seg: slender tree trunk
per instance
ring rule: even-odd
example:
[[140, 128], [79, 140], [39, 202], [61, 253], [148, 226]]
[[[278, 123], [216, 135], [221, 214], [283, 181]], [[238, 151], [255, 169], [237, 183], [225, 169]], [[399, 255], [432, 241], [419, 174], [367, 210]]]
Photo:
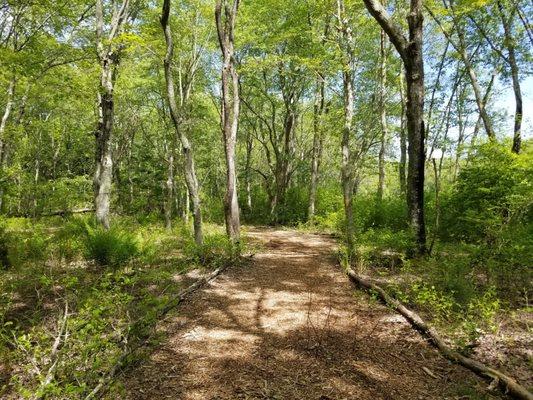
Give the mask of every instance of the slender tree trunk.
[[345, 222], [346, 226], [345, 230], [346, 240], [349, 255], [351, 256], [354, 250], [354, 230], [353, 207], [353, 187], [354, 177], [352, 172], [350, 144], [350, 136], [352, 132], [353, 110], [353, 84], [351, 71], [345, 70], [343, 74], [344, 108], [344, 124], [341, 143], [342, 160], [341, 167], [341, 177], [343, 193], [343, 200], [345, 212]]
[[[466, 48], [463, 47], [461, 51], [462, 58], [468, 73], [471, 82], [475, 97], [479, 113], [489, 139], [494, 140], [496, 136], [493, 129], [491, 119], [486, 110], [486, 105], [482, 97], [481, 92], [481, 88], [478, 81], [474, 70], [472, 65], [466, 52]], [[461, 46], [465, 46], [463, 39], [461, 42]]]
[[188, 224], [189, 220], [190, 208], [190, 194], [187, 185], [185, 185], [184, 199], [184, 203], [183, 210], [182, 218], [185, 224]]
[[387, 114], [386, 113], [386, 77], [387, 73], [386, 64], [386, 32], [381, 28], [380, 37], [380, 66], [379, 70], [380, 78], [379, 100], [380, 108], [380, 121], [381, 127], [380, 148], [378, 158], [378, 167], [379, 173], [377, 193], [377, 198], [378, 202], [382, 202], [385, 183], [385, 156], [386, 146], [388, 139]]
[[508, 63], [510, 67], [513, 86], [513, 90], [515, 98], [515, 107], [514, 130], [512, 151], [519, 154], [521, 147], [521, 128], [523, 116], [523, 107], [518, 65], [516, 57], [513, 34], [512, 31], [512, 20], [514, 15], [514, 11], [510, 15], [508, 20], [505, 16], [503, 6], [501, 1], [498, 1], [497, 4], [504, 31], [505, 38], [504, 42], [508, 52]]
[[[482, 122], [481, 115], [478, 116], [472, 135], [468, 152], [467, 160], [470, 159], [471, 154], [476, 142], [479, 131], [481, 128]], [[494, 71], [488, 84], [483, 98], [484, 103], [488, 102], [494, 81], [497, 74], [496, 71]]]
[[1, 167], [3, 167], [3, 161], [5, 158], [5, 149], [6, 145], [5, 132], [8, 120], [12, 110], [13, 106], [16, 80], [14, 76], [10, 81], [8, 86], [6, 104], [2, 118], [0, 121], [0, 157]]
[[463, 23], [459, 21], [455, 13], [453, 0], [451, 0], [449, 6], [445, 1], [445, 6], [451, 10], [453, 26], [457, 34], [458, 43], [455, 43], [452, 39], [450, 34], [442, 25], [435, 15], [430, 11], [433, 18], [437, 21], [446, 37], [459, 54], [460, 57], [463, 62], [471, 83], [479, 113], [487, 134], [490, 140], [495, 140], [496, 136], [493, 128], [491, 119], [486, 110], [486, 104], [483, 100], [481, 92], [481, 88], [469, 55], [463, 27]]
[[170, 0], [164, 0], [162, 11], [162, 15], [160, 21], [163, 29], [167, 47], [166, 54], [164, 60], [164, 69], [165, 73], [167, 97], [171, 118], [175, 129], [176, 135], [179, 139], [181, 143], [183, 155], [185, 180], [191, 198], [193, 209], [193, 215], [194, 235], [196, 244], [201, 245], [203, 241], [202, 222], [201, 205], [199, 191], [199, 186], [196, 174], [195, 166], [192, 147], [181, 126], [181, 117], [177, 106], [174, 88], [174, 82], [171, 69], [171, 65], [173, 54], [173, 43], [171, 30], [169, 24], [170, 4]]
[[[10, 82], [8, 87], [7, 94], [6, 104], [2, 118], [0, 121], [0, 170], [3, 174], [5, 160], [6, 160], [7, 147], [5, 135], [6, 126], [13, 107], [16, 79], [17, 78], [13, 77]], [[3, 209], [4, 197], [4, 190], [3, 183], [0, 183], [0, 213]]]
[[353, 59], [353, 54], [351, 46], [352, 41], [352, 37], [350, 28], [345, 21], [345, 8], [343, 0], [337, 0], [338, 10], [338, 18], [341, 22], [342, 47], [344, 48], [343, 75], [344, 123], [341, 140], [341, 181], [345, 214], [345, 232], [348, 257], [351, 259], [354, 254], [354, 237], [355, 231], [353, 213], [353, 199], [355, 179], [353, 160], [350, 144], [350, 138], [352, 134], [352, 127], [354, 115], [354, 88], [352, 71]]
[[165, 222], [165, 226], [167, 230], [171, 230], [172, 226], [172, 212], [174, 200], [174, 185], [175, 187], [174, 178], [174, 152], [172, 147], [172, 140], [171, 143], [167, 145], [167, 155], [166, 159], [167, 163], [167, 178], [165, 184], [165, 197], [164, 206]]
[[400, 192], [404, 195], [406, 195], [406, 175], [407, 153], [407, 143], [405, 117], [405, 112], [406, 104], [404, 90], [404, 72], [403, 67], [400, 72], [400, 93], [401, 109], [400, 132], [400, 151], [399, 172]]
[[246, 145], [246, 158], [245, 167], [246, 199], [246, 203], [248, 211], [251, 212], [252, 210], [251, 181], [251, 166], [253, 146], [253, 137], [250, 135], [248, 135]]
[[322, 155], [323, 139], [321, 123], [321, 120], [324, 108], [324, 99], [325, 81], [323, 76], [319, 74], [316, 84], [316, 88], [313, 119], [313, 143], [311, 167], [310, 188], [308, 211], [308, 221], [314, 219], [318, 178]]
[[237, 136], [239, 111], [240, 107], [238, 76], [235, 66], [234, 51], [234, 36], [235, 20], [240, 0], [216, 0], [215, 16], [220, 47], [223, 60], [221, 75], [221, 81], [222, 103], [221, 122], [226, 160], [226, 192], [224, 200], [224, 205], [227, 235], [233, 243], [238, 243], [240, 239], [240, 224], [239, 207], [237, 193], [237, 182], [235, 162], [235, 151]]

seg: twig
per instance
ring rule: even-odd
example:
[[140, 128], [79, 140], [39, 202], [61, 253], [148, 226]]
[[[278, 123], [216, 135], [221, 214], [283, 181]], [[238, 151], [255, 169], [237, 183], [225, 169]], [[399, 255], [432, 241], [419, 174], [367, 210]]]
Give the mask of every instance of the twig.
[[47, 386], [51, 383], [55, 376], [55, 372], [59, 361], [58, 353], [62, 340], [65, 344], [68, 334], [67, 330], [68, 308], [68, 303], [65, 299], [65, 305], [64, 314], [58, 328], [58, 332], [53, 343], [50, 355], [50, 367], [49, 367], [44, 380], [41, 383], [35, 394], [34, 399], [39, 400], [44, 397], [41, 391]]

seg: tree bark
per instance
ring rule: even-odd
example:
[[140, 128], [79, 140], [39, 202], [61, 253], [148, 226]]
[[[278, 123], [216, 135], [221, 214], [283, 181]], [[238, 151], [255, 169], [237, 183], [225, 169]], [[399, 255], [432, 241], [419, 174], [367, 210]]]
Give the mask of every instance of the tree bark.
[[342, 73], [343, 81], [344, 121], [341, 140], [341, 183], [342, 187], [345, 216], [345, 233], [348, 256], [351, 260], [354, 252], [354, 238], [353, 197], [355, 181], [355, 177], [353, 161], [353, 156], [350, 144], [354, 114], [354, 88], [352, 67], [353, 63], [353, 52], [351, 46], [353, 40], [351, 30], [346, 21], [345, 12], [345, 8], [343, 0], [337, 0], [338, 10], [338, 20], [341, 21], [340, 27], [343, 52], [343, 69]]
[[174, 201], [174, 156], [173, 141], [171, 140], [170, 144], [166, 144], [166, 151], [167, 155], [166, 159], [167, 165], [167, 178], [165, 182], [165, 197], [164, 206], [165, 222], [165, 226], [167, 230], [171, 230], [172, 226], [172, 212]]
[[247, 211], [251, 213], [252, 209], [251, 181], [251, 164], [252, 160], [253, 142], [253, 137], [250, 135], [248, 135], [246, 145], [246, 158], [245, 167], [246, 199]]
[[405, 112], [406, 104], [404, 90], [404, 72], [403, 67], [400, 72], [400, 98], [401, 104], [400, 137], [400, 151], [399, 172], [400, 192], [404, 195], [406, 195], [406, 174], [407, 152], [407, 142], [405, 124]]
[[221, 114], [221, 122], [226, 160], [226, 192], [224, 200], [225, 219], [227, 235], [233, 243], [238, 243], [240, 239], [240, 224], [239, 207], [237, 193], [237, 182], [235, 162], [235, 150], [237, 138], [238, 122], [240, 106], [238, 75], [235, 67], [234, 48], [234, 35], [235, 21], [240, 0], [216, 0], [215, 17], [220, 48], [222, 55], [221, 88], [222, 95]]
[[378, 179], [377, 198], [378, 202], [382, 202], [385, 183], [385, 154], [388, 137], [387, 117], [386, 108], [386, 80], [387, 76], [386, 59], [386, 32], [381, 28], [380, 35], [380, 66], [379, 70], [380, 80], [379, 99], [381, 132], [380, 141], [380, 148], [378, 158]]
[[319, 74], [316, 83], [316, 88], [313, 118], [313, 142], [311, 168], [310, 187], [308, 210], [308, 220], [310, 221], [314, 218], [317, 188], [320, 167], [322, 155], [323, 139], [321, 121], [324, 109], [324, 100], [325, 80], [323, 75]]
[[408, 164], [407, 197], [410, 225], [416, 240], [415, 254], [423, 254], [427, 252], [426, 243], [426, 234], [424, 214], [424, 186], [425, 164], [425, 138], [423, 114], [424, 102], [424, 68], [422, 51], [423, 39], [423, 27], [422, 0], [411, 0], [410, 12], [407, 18], [409, 29], [409, 37], [405, 37], [400, 27], [393, 22], [387, 12], [377, 0], [363, 0], [370, 13], [377, 21], [386, 33], [400, 55], [405, 66], [407, 89], [407, 103], [406, 107], [408, 138], [408, 151], [409, 157]]
[[119, 62], [119, 49], [115, 49], [112, 42], [122, 30], [123, 26], [129, 15], [129, 0], [124, 0], [113, 16], [109, 28], [109, 32], [104, 39], [104, 12], [102, 0], [96, 0], [96, 49], [98, 60], [100, 64], [100, 77], [98, 95], [98, 111], [99, 115], [97, 127], [95, 134], [96, 143], [95, 160], [95, 170], [93, 182], [95, 211], [96, 219], [105, 229], [109, 229], [110, 223], [109, 218], [113, 170], [112, 147], [112, 140], [114, 116], [114, 85], [116, 77], [116, 72]]
[[[171, 117], [177, 137], [179, 138], [182, 148], [183, 155], [185, 180], [192, 203], [194, 234], [195, 241], [197, 245], [202, 245], [203, 241], [201, 205], [199, 191], [199, 186], [196, 173], [192, 147], [181, 126], [182, 117], [177, 106], [174, 88], [174, 81], [171, 69], [171, 65], [173, 54], [173, 43], [171, 30], [169, 25], [170, 5], [170, 0], [164, 0], [162, 11], [162, 15], [160, 20], [164, 34], [167, 47], [166, 54], [164, 60], [164, 70], [165, 74], [167, 98]], [[189, 95], [183, 94], [181, 104], [182, 108]]]
[[504, 31], [505, 38], [504, 42], [508, 52], [507, 60], [511, 70], [511, 74], [515, 99], [515, 111], [513, 139], [512, 151], [518, 154], [521, 149], [521, 128], [523, 116], [523, 110], [522, 97], [519, 76], [519, 72], [514, 43], [513, 44], [512, 21], [515, 12], [511, 12], [509, 18], [506, 18], [501, 0], [497, 4]]

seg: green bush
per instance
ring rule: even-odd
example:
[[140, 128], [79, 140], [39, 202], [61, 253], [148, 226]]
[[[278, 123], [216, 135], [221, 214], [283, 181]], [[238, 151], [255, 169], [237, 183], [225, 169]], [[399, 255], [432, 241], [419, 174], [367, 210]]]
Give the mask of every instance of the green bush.
[[94, 260], [98, 265], [116, 267], [126, 263], [133, 258], [139, 255], [140, 252], [139, 245], [134, 235], [117, 227], [112, 227], [109, 231], [99, 227], [95, 228], [87, 225], [86, 234], [84, 239], [85, 249], [85, 257], [90, 260]]
[[519, 155], [512, 153], [508, 144], [489, 143], [479, 147], [476, 152], [468, 161], [468, 165], [463, 168], [450, 195], [443, 197], [442, 210], [441, 236], [448, 239], [452, 238], [474, 242], [486, 241], [493, 242], [498, 238], [504, 226], [522, 223], [531, 223], [533, 214], [533, 188], [531, 178], [533, 174], [533, 148], [526, 142], [523, 147], [523, 152]]
[[191, 238], [184, 244], [183, 251], [185, 256], [190, 262], [204, 266], [216, 268], [234, 260], [241, 249], [236, 249], [225, 234], [212, 234], [204, 236], [203, 245], [197, 245]]

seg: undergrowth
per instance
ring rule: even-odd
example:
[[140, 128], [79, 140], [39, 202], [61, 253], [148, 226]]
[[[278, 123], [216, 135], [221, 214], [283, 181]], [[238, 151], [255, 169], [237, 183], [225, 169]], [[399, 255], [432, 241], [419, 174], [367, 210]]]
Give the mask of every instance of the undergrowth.
[[6, 222], [6, 252], [9, 263], [0, 274], [0, 289], [3, 294], [0, 303], [0, 397], [27, 398], [43, 397], [76, 399], [85, 397], [117, 363], [127, 366], [143, 354], [136, 351], [124, 358], [124, 354], [141, 344], [157, 342], [158, 337], [154, 328], [161, 314], [181, 290], [192, 282], [180, 276], [193, 269], [210, 270], [227, 264], [239, 262], [239, 253], [229, 244], [219, 227], [206, 225], [205, 244], [199, 247], [194, 243], [188, 228], [179, 224], [170, 232], [155, 224], [139, 225], [135, 221], [124, 218], [117, 220], [113, 228], [107, 231], [97, 228], [89, 218], [73, 218], [66, 222], [44, 221], [36, 223], [30, 228], [24, 220]]

